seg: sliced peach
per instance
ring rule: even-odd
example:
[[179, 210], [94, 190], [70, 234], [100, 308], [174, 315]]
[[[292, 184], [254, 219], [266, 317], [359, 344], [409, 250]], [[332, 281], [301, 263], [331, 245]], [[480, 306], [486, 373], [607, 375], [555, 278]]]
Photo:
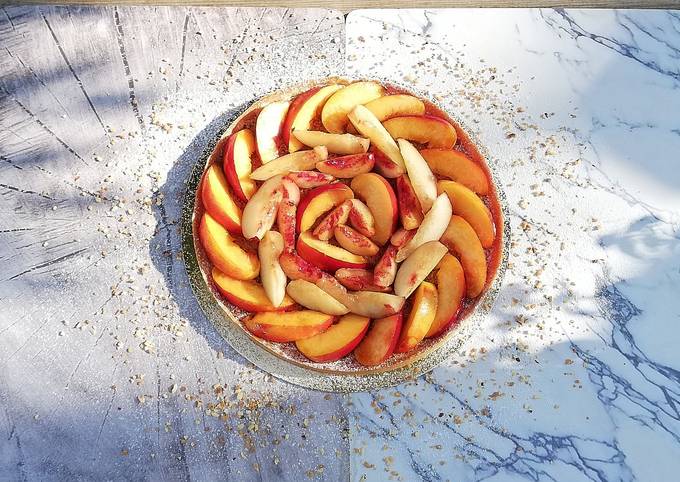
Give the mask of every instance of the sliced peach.
[[242, 224], [242, 234], [247, 239], [261, 239], [264, 234], [271, 229], [276, 219], [277, 211], [283, 197], [283, 179], [281, 175], [270, 178], [260, 186], [260, 187], [247, 203], [243, 211]]
[[229, 136], [225, 150], [223, 168], [227, 179], [234, 193], [237, 197], [245, 202], [253, 195], [257, 188], [255, 183], [250, 177], [252, 169], [252, 157], [256, 149], [255, 137], [250, 129], [243, 129]]
[[446, 254], [439, 263], [436, 278], [438, 301], [436, 315], [425, 337], [431, 337], [436, 336], [444, 331], [453, 324], [455, 320], [465, 294], [465, 284], [464, 271], [458, 259], [450, 254]]
[[218, 269], [227, 275], [237, 279], [246, 280], [255, 278], [259, 273], [260, 265], [257, 254], [243, 249], [242, 247], [235, 243], [234, 239], [223, 226], [216, 221], [207, 211], [203, 216], [199, 228], [199, 238], [210, 262]]
[[336, 179], [331, 175], [326, 174], [314, 171], [291, 171], [286, 177], [292, 180], [299, 188], [308, 189], [317, 187], [329, 184]]
[[257, 118], [255, 130], [258, 155], [263, 164], [279, 157], [279, 153], [282, 142], [282, 134], [283, 126], [291, 103], [287, 101], [280, 101], [271, 103], [262, 108]]
[[279, 233], [281, 233], [283, 239], [285, 252], [289, 252], [295, 250], [296, 234], [296, 227], [297, 207], [294, 203], [284, 199], [279, 205], [277, 213], [277, 225]]
[[204, 175], [201, 185], [201, 197], [204, 208], [210, 215], [230, 232], [236, 234], [241, 233], [241, 224], [242, 210], [236, 203], [233, 198], [223, 173], [217, 165], [211, 164]]
[[381, 97], [365, 104], [365, 107], [372, 112], [379, 121], [383, 121], [392, 117], [410, 115], [423, 115], [425, 112], [425, 104], [419, 99], [410, 95], [398, 94], [394, 94]]
[[443, 181], [438, 181], [438, 192], [447, 194], [453, 206], [453, 213], [462, 217], [471, 225], [477, 234], [483, 247], [490, 248], [493, 244], [495, 236], [495, 228], [492, 216], [489, 210], [480, 197], [476, 195], [473, 191], [461, 184], [454, 181]]
[[405, 168], [403, 168], [393, 162], [381, 151], [372, 144], [368, 151], [374, 155], [376, 172], [386, 178], [391, 179], [398, 177], [405, 173]]
[[338, 360], [348, 354], [357, 346], [364, 336], [368, 328], [370, 320], [369, 318], [352, 314], [347, 314], [340, 318], [338, 322], [330, 327], [324, 332], [310, 338], [296, 341], [296, 345], [298, 349], [304, 356], [313, 361], [320, 362], [329, 362]]
[[386, 292], [391, 291], [389, 287], [378, 286], [374, 282], [374, 273], [366, 269], [348, 268], [341, 268], [335, 272], [335, 278], [345, 287], [350, 290], [357, 291], [371, 291]]
[[332, 315], [343, 315], [348, 313], [348, 309], [329, 294], [322, 290], [313, 283], [301, 279], [290, 281], [286, 289], [289, 296], [298, 303], [306, 308]]
[[399, 339], [402, 326], [403, 316], [401, 312], [397, 314], [387, 317], [374, 320], [364, 338], [354, 350], [355, 359], [362, 365], [367, 366], [375, 366], [380, 364], [392, 355]]
[[299, 203], [301, 194], [300, 188], [298, 186], [293, 180], [286, 176], [281, 180], [282, 186], [282, 200], [286, 201], [291, 202], [296, 205]]
[[436, 287], [431, 283], [425, 281], [421, 283], [416, 291], [411, 310], [407, 319], [402, 329], [399, 341], [395, 350], [398, 353], [406, 353], [413, 349], [416, 345], [422, 341], [428, 332], [435, 317], [438, 303], [438, 295]]
[[469, 158], [462, 152], [450, 149], [424, 149], [419, 152], [430, 167], [434, 174], [459, 182], [479, 195], [486, 195], [489, 191], [489, 181], [483, 169], [476, 163]]
[[402, 175], [396, 179], [397, 194], [399, 206], [399, 212], [401, 223], [404, 229], [409, 230], [413, 230], [419, 227], [423, 220], [423, 209], [414, 189], [407, 175]]
[[375, 266], [374, 271], [373, 281], [377, 286], [388, 287], [393, 284], [397, 271], [397, 266], [396, 257], [398, 248], [392, 245], [389, 245]]
[[347, 221], [351, 207], [350, 200], [346, 200], [327, 214], [319, 223], [313, 231], [314, 236], [321, 240], [328, 241], [334, 236], [334, 228], [340, 224], [343, 224]]
[[309, 231], [304, 231], [299, 235], [297, 243], [297, 251], [302, 258], [315, 265], [323, 270], [334, 271], [342, 267], [361, 268], [366, 267], [368, 263], [365, 257], [353, 254], [345, 249], [314, 238]]
[[367, 205], [375, 221], [375, 234], [371, 237], [375, 243], [382, 245], [386, 243], [396, 228], [398, 213], [398, 207], [396, 195], [387, 180], [378, 174], [374, 173], [364, 173], [352, 179], [351, 188], [355, 195]]
[[407, 230], [403, 228], [400, 228], [391, 236], [390, 241], [391, 245], [396, 247], [400, 247], [404, 245], [410, 241], [416, 233], [416, 229]]
[[277, 175], [287, 174], [292, 171], [303, 171], [313, 169], [317, 162], [327, 159], [328, 154], [325, 147], [321, 146], [310, 150], [296, 152], [282, 156], [267, 163], [261, 166], [250, 174], [250, 179], [262, 181]]
[[363, 173], [369, 172], [373, 169], [374, 163], [374, 157], [372, 153], [362, 153], [338, 157], [317, 163], [316, 168], [320, 171], [334, 176], [340, 178], [352, 178]]
[[375, 234], [375, 220], [368, 206], [359, 199], [354, 198], [348, 201], [351, 203], [351, 208], [349, 214], [349, 224], [366, 237], [372, 238]]
[[344, 86], [337, 84], [332, 84], [326, 86], [313, 88], [299, 95], [291, 102], [282, 132], [283, 142], [288, 148], [289, 153], [293, 153], [303, 148], [305, 146], [293, 136], [291, 134], [293, 130], [309, 130], [329, 97]]
[[346, 225], [341, 224], [334, 227], [334, 235], [337, 242], [341, 247], [354, 254], [364, 256], [373, 256], [377, 254], [380, 248], [368, 238], [352, 228]]
[[347, 185], [340, 183], [334, 183], [315, 188], [306, 193], [299, 205], [297, 226], [298, 232], [305, 231], [312, 228], [320, 216], [337, 206], [341, 204], [346, 200], [355, 196], [352, 191]]
[[335, 316], [311, 310], [300, 310], [302, 311], [279, 312], [270, 312], [258, 313], [251, 317], [243, 320], [244, 327], [254, 335], [265, 340], [276, 342], [292, 342], [315, 336], [329, 328], [335, 320]]
[[299, 141], [309, 147], [324, 146], [327, 148], [329, 153], [345, 155], [365, 153], [368, 149], [370, 142], [368, 139], [349, 134], [335, 134], [318, 131], [307, 131], [297, 130], [292, 133]]
[[397, 139], [406, 167], [407, 172], [419, 201], [422, 208], [423, 213], [427, 213], [430, 209], [434, 200], [437, 196], [437, 181], [435, 177], [427, 163], [420, 154], [410, 142], [404, 139]]
[[258, 253], [261, 265], [260, 270], [260, 277], [266, 294], [273, 306], [278, 306], [283, 302], [285, 295], [287, 278], [282, 269], [279, 263], [279, 256], [283, 253], [284, 247], [284, 243], [282, 235], [278, 232], [274, 231], [267, 231], [258, 245]]
[[335, 278], [325, 273], [316, 283], [318, 287], [325, 291], [348, 308], [353, 313], [371, 318], [380, 318], [392, 315], [398, 313], [402, 309], [404, 302], [404, 298], [393, 294], [371, 291], [360, 291], [348, 292], [346, 288]]
[[411, 239], [398, 250], [396, 261], [400, 262], [407, 258], [413, 251], [423, 244], [429, 241], [438, 240], [446, 229], [450, 220], [452, 213], [451, 203], [446, 195], [442, 194], [437, 197], [432, 207], [425, 216], [422, 222]]
[[364, 104], [382, 96], [384, 93], [384, 89], [379, 83], [370, 81], [354, 82], [339, 90], [332, 95], [324, 105], [321, 115], [322, 122], [326, 130], [331, 133], [340, 133], [345, 132], [345, 127], [348, 121], [347, 117], [350, 112], [358, 105]]
[[404, 116], [396, 117], [386, 120], [383, 124], [385, 128], [394, 139], [400, 138], [410, 140], [422, 144], [426, 144], [428, 148], [451, 148], [455, 145], [457, 138], [457, 134], [455, 128], [447, 121], [438, 117], [427, 115], [419, 116]]
[[370, 139], [371, 143], [385, 155], [395, 166], [392, 170], [400, 175], [404, 172], [405, 166], [401, 153], [394, 139], [372, 112], [365, 108], [364, 106], [358, 105], [349, 113], [348, 117], [356, 129], [364, 136]]
[[324, 273], [316, 266], [308, 262], [302, 258], [295, 252], [284, 252], [279, 258], [279, 262], [283, 270], [287, 277], [293, 280], [302, 279], [314, 283], [321, 279], [321, 278]]
[[278, 305], [272, 304], [262, 285], [253, 280], [239, 280], [231, 277], [223, 273], [216, 268], [212, 268], [212, 277], [219, 292], [232, 304], [244, 310], [252, 312], [282, 311], [291, 309], [295, 306], [295, 302], [291, 297], [284, 296]]
[[430, 273], [448, 251], [445, 245], [437, 241], [429, 241], [418, 248], [401, 264], [397, 272], [394, 282], [394, 291], [396, 295], [406, 298], [411, 294]]
[[441, 242], [454, 254], [459, 258], [462, 265], [465, 277], [466, 292], [468, 297], [473, 298], [478, 296], [482, 291], [486, 283], [487, 275], [487, 265], [485, 253], [477, 235], [472, 227], [464, 218], [454, 215], [441, 238]]

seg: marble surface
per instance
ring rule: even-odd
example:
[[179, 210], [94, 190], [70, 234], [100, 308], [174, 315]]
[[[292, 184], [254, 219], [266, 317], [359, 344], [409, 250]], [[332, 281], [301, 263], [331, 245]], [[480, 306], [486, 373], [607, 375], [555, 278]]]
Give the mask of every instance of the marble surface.
[[[347, 16], [324, 10], [173, 8], [3, 7], [0, 16], [0, 277], [0, 480], [9, 480], [363, 480], [673, 480], [680, 469], [680, 385], [677, 325], [680, 315], [680, 16], [677, 12], [521, 10], [356, 11]], [[196, 157], [222, 122], [244, 102], [284, 83], [345, 72], [351, 75], [390, 77], [426, 90], [463, 119], [490, 152], [510, 202], [513, 237], [511, 264], [501, 294], [479, 337], [466, 342], [464, 351], [430, 374], [394, 388], [349, 396], [314, 392], [271, 379], [234, 353], [200, 312], [183, 271], [177, 228], [184, 183]]]
[[680, 469], [680, 357], [677, 352], [680, 300], [680, 13], [655, 11], [469, 10], [431, 11], [355, 11], [347, 17], [347, 68], [351, 74], [393, 76], [432, 92], [448, 108], [460, 115], [488, 148], [499, 170], [510, 204], [513, 233], [512, 264], [497, 302], [481, 336], [466, 342], [465, 352], [416, 382], [373, 393], [353, 395], [351, 418], [352, 478], [358, 480], [674, 480]]

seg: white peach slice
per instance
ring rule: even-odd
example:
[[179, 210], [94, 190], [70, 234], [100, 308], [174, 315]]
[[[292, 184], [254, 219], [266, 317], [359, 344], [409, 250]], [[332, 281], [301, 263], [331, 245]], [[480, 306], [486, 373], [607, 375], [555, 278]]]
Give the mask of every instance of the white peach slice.
[[405, 163], [408, 175], [423, 212], [424, 215], [429, 211], [437, 195], [437, 181], [429, 166], [414, 146], [408, 141], [404, 139], [398, 139], [397, 141]]
[[400, 266], [397, 272], [394, 283], [394, 290], [396, 295], [406, 298], [412, 293], [437, 265], [442, 258], [448, 251], [447, 247], [438, 241], [429, 241], [419, 247], [409, 255]]
[[384, 89], [379, 83], [371, 81], [361, 81], [348, 85], [334, 93], [327, 101], [322, 109], [321, 116], [322, 123], [325, 129], [331, 133], [344, 133], [348, 114], [358, 105], [364, 104], [382, 96], [384, 93]]
[[257, 189], [255, 182], [250, 178], [252, 167], [252, 157], [256, 149], [255, 137], [250, 129], [243, 129], [229, 136], [225, 150], [223, 167], [226, 178], [236, 196], [243, 201], [247, 202]]
[[279, 256], [283, 253], [284, 247], [284, 243], [282, 235], [276, 231], [267, 231], [258, 245], [258, 253], [261, 265], [260, 270], [260, 274], [262, 285], [267, 295], [273, 306], [277, 307], [281, 305], [285, 297], [287, 279], [279, 263]]
[[371, 143], [385, 155], [392, 163], [396, 165], [395, 170], [399, 174], [403, 174], [405, 167], [404, 161], [398, 146], [394, 139], [372, 112], [363, 106], [358, 105], [349, 113], [348, 117], [359, 133], [370, 139]]
[[309, 130], [319, 115], [328, 98], [344, 86], [336, 83], [320, 87], [316, 87], [305, 92], [297, 96], [291, 103], [283, 126], [282, 133], [283, 142], [287, 147], [289, 153], [293, 153], [303, 148], [305, 146], [292, 135], [293, 130]]
[[420, 246], [427, 242], [439, 239], [445, 231], [452, 216], [452, 209], [450, 199], [444, 194], [440, 194], [432, 205], [432, 207], [425, 216], [421, 224], [417, 229], [415, 235], [405, 244], [398, 250], [396, 261], [400, 262], [405, 259]]
[[283, 193], [282, 176], [279, 175], [271, 178], [261, 185], [245, 206], [243, 211], [242, 224], [242, 234], [247, 239], [261, 239], [266, 232], [270, 230], [276, 219], [278, 207], [283, 197]]
[[309, 309], [325, 313], [331, 315], [343, 315], [349, 312], [347, 308], [330, 295], [318, 287], [314, 283], [301, 279], [290, 281], [286, 289], [289, 296], [299, 304]]
[[332, 271], [345, 267], [356, 268], [363, 268], [367, 266], [368, 262], [366, 258], [362, 256], [354, 254], [341, 247], [314, 238], [309, 231], [304, 231], [299, 235], [297, 243], [297, 252], [302, 258], [323, 270]]
[[297, 130], [292, 133], [298, 140], [307, 146], [311, 147], [324, 146], [328, 149], [328, 152], [341, 155], [345, 155], [365, 153], [368, 149], [370, 142], [368, 139], [349, 134], [335, 134], [319, 131], [299, 131]]
[[284, 122], [287, 115], [290, 103], [287, 101], [280, 101], [271, 103], [262, 108], [257, 118], [255, 132], [258, 154], [263, 165], [264, 164], [279, 157], [280, 146], [282, 142], [281, 136]]
[[321, 146], [313, 149], [314, 150], [301, 151], [285, 155], [264, 164], [250, 174], [250, 178], [254, 180], [264, 181], [274, 176], [279, 175], [286, 174], [292, 171], [304, 171], [314, 169], [317, 162], [327, 159], [328, 153], [325, 147]]

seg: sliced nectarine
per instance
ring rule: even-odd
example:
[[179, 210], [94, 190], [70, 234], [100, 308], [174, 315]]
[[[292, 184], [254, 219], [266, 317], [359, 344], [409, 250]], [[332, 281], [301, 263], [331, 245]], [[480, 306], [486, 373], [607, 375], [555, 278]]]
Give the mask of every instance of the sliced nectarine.
[[335, 278], [345, 287], [350, 290], [357, 291], [371, 291], [386, 292], [391, 291], [389, 287], [378, 286], [374, 282], [374, 273], [366, 269], [350, 268], [340, 268], [335, 273]]
[[282, 176], [279, 175], [271, 178], [261, 185], [245, 206], [242, 218], [242, 234], [247, 239], [261, 239], [267, 231], [271, 229], [276, 219], [277, 211], [283, 197], [283, 190]]
[[417, 229], [414, 236], [399, 249], [396, 260], [400, 262], [407, 258], [416, 248], [429, 241], [438, 240], [446, 229], [450, 220], [452, 213], [451, 203], [446, 195], [442, 194], [437, 197], [432, 207], [425, 216], [421, 224]]
[[368, 139], [349, 134], [335, 134], [318, 131], [305, 131], [297, 130], [292, 133], [298, 140], [309, 147], [324, 146], [327, 148], [329, 153], [347, 155], [365, 153], [368, 149], [370, 142]]
[[279, 263], [279, 256], [283, 253], [284, 247], [284, 243], [282, 235], [278, 232], [274, 231], [267, 231], [258, 245], [258, 253], [261, 265], [260, 270], [261, 281], [267, 296], [271, 302], [273, 306], [279, 306], [283, 301], [285, 296], [287, 279]]
[[482, 291], [486, 283], [487, 275], [487, 265], [485, 253], [477, 235], [472, 227], [464, 218], [454, 215], [441, 238], [441, 242], [454, 254], [459, 258], [462, 265], [465, 277], [466, 292], [468, 297], [473, 298], [479, 295]]
[[416, 232], [416, 229], [407, 230], [403, 228], [400, 228], [391, 236], [390, 241], [391, 245], [399, 248], [407, 243], [412, 239]]
[[376, 285], [383, 287], [388, 287], [393, 284], [397, 271], [397, 266], [396, 257], [398, 248], [392, 245], [389, 245], [375, 266], [373, 280]]
[[313, 171], [291, 171], [286, 177], [290, 179], [299, 187], [303, 189], [309, 189], [329, 184], [336, 179], [331, 175]]
[[284, 199], [279, 205], [277, 213], [277, 221], [276, 221], [279, 233], [281, 233], [283, 239], [285, 252], [289, 252], [295, 250], [296, 234], [296, 228], [297, 206], [293, 203]]
[[324, 332], [310, 338], [296, 341], [296, 345], [299, 351], [306, 357], [313, 361], [320, 362], [329, 362], [337, 360], [343, 357], [349, 353], [357, 346], [364, 336], [368, 328], [370, 320], [369, 318], [352, 314], [348, 314], [341, 317], [339, 321], [330, 327]]
[[364, 338], [354, 350], [355, 359], [362, 365], [367, 366], [375, 366], [380, 364], [392, 355], [400, 336], [403, 316], [401, 312], [397, 314], [387, 317], [374, 320]]
[[285, 251], [279, 258], [279, 262], [283, 270], [287, 277], [293, 280], [302, 279], [314, 283], [321, 279], [321, 278], [324, 273], [316, 266], [301, 258], [298, 254], [293, 251]]
[[415, 147], [408, 141], [404, 139], [398, 139], [398, 143], [404, 160], [409, 178], [411, 181], [416, 195], [420, 203], [423, 213], [427, 213], [430, 209], [437, 195], [437, 180], [426, 162]]
[[404, 116], [396, 117], [386, 120], [383, 124], [385, 128], [394, 139], [401, 138], [414, 141], [420, 144], [425, 144], [430, 148], [451, 148], [455, 145], [457, 138], [457, 134], [454, 127], [447, 121], [441, 118], [429, 115], [413, 116]]
[[299, 235], [297, 243], [297, 252], [302, 258], [324, 270], [333, 271], [343, 267], [360, 268], [366, 267], [368, 263], [365, 257], [353, 254], [345, 249], [314, 238], [309, 231], [304, 231]]
[[314, 284], [305, 280], [299, 279], [290, 282], [286, 289], [289, 296], [298, 303], [306, 308], [332, 315], [342, 315], [348, 313], [349, 310], [337, 300]]
[[351, 208], [350, 200], [346, 200], [327, 214], [319, 223], [313, 231], [314, 236], [321, 240], [328, 241], [334, 236], [334, 228], [340, 224], [343, 224], [347, 221]]
[[366, 237], [372, 238], [375, 234], [375, 220], [368, 206], [359, 199], [354, 198], [349, 200], [351, 207], [349, 214], [349, 224]]
[[241, 231], [241, 224], [242, 210], [236, 203], [233, 198], [223, 173], [217, 165], [211, 164], [205, 172], [201, 185], [201, 197], [204, 208], [212, 217], [226, 228], [230, 233], [239, 234]]
[[377, 254], [380, 248], [368, 238], [352, 228], [346, 225], [341, 224], [334, 227], [334, 235], [337, 242], [341, 247], [354, 254], [364, 256], [373, 256]]
[[393, 179], [398, 177], [405, 173], [405, 167], [403, 168], [393, 162], [379, 149], [372, 144], [368, 151], [374, 155], [375, 163], [375, 171], [384, 177], [389, 179]]
[[395, 165], [390, 168], [385, 170], [386, 174], [391, 173], [395, 177], [403, 173], [405, 168], [404, 161], [397, 145], [394, 139], [372, 112], [365, 108], [364, 106], [358, 105], [349, 113], [348, 117], [353, 125], [361, 134], [370, 139], [371, 143], [384, 154], [384, 156]]
[[465, 284], [464, 271], [458, 259], [447, 253], [439, 263], [436, 278], [438, 301], [436, 315], [427, 333], [426, 337], [432, 337], [441, 333], [449, 327], [455, 320], [465, 294]]
[[404, 298], [393, 294], [371, 291], [360, 291], [348, 292], [346, 288], [334, 277], [324, 273], [324, 274], [316, 283], [318, 287], [325, 291], [348, 308], [353, 313], [371, 318], [380, 318], [392, 315], [398, 313], [402, 309], [404, 302]]
[[328, 98], [344, 86], [337, 84], [332, 84], [326, 86], [313, 88], [299, 95], [291, 102], [286, 119], [285, 119], [282, 131], [283, 142], [287, 146], [290, 153], [296, 152], [305, 146], [293, 136], [291, 134], [293, 130], [309, 130], [313, 122], [319, 115]]
[[372, 237], [373, 241], [380, 245], [386, 244], [396, 227], [398, 214], [399, 211], [396, 196], [391, 186], [385, 178], [375, 173], [364, 173], [352, 179], [351, 188], [355, 195], [361, 200], [365, 202], [373, 216], [375, 223], [375, 233]]
[[260, 264], [256, 254], [245, 250], [239, 246], [225, 228], [214, 219], [207, 211], [203, 216], [199, 228], [199, 238], [208, 258], [214, 266], [224, 273], [234, 278], [244, 280], [253, 279], [259, 274]]
[[244, 327], [254, 335], [265, 340], [276, 342], [292, 342], [311, 337], [325, 331], [336, 320], [335, 316], [311, 310], [304, 310], [300, 311], [280, 312], [268, 312], [258, 313], [251, 317], [243, 320]]
[[299, 205], [297, 226], [298, 232], [305, 231], [312, 228], [320, 216], [337, 206], [341, 204], [346, 200], [354, 197], [352, 190], [346, 185], [342, 183], [334, 183], [315, 188], [306, 193]]
[[279, 157], [279, 148], [282, 140], [281, 137], [283, 126], [290, 104], [288, 101], [272, 102], [265, 106], [258, 115], [255, 129], [258, 155], [263, 164]]
[[450, 149], [424, 149], [419, 152], [435, 174], [458, 182], [480, 195], [486, 195], [489, 191], [489, 181], [483, 169], [476, 163], [470, 159], [462, 152]]
[[400, 94], [387, 95], [374, 100], [366, 104], [365, 107], [372, 112], [379, 121], [383, 121], [392, 117], [410, 115], [423, 115], [425, 112], [425, 104], [419, 99], [410, 95]]
[[406, 230], [413, 230], [419, 227], [423, 220], [423, 209], [414, 189], [407, 175], [402, 175], [396, 179], [397, 194], [399, 206], [399, 214], [403, 228]]
[[317, 162], [327, 159], [328, 152], [325, 147], [319, 146], [311, 150], [301, 151], [285, 155], [264, 164], [250, 174], [250, 179], [263, 181], [277, 175], [286, 174], [292, 171], [304, 171], [314, 169]]
[[394, 291], [396, 295], [407, 298], [432, 271], [447, 252], [447, 247], [438, 241], [429, 241], [416, 249], [399, 267], [394, 282]]
[[291, 309], [295, 306], [295, 302], [291, 297], [284, 296], [278, 305], [272, 304], [262, 285], [253, 280], [239, 280], [231, 277], [223, 273], [216, 268], [212, 268], [212, 277], [219, 292], [232, 304], [244, 310], [252, 312], [282, 311]]
[[495, 228], [492, 216], [489, 210], [480, 197], [476, 195], [473, 191], [461, 184], [454, 181], [443, 180], [438, 182], [438, 191], [441, 193], [446, 193], [450, 199], [453, 207], [453, 213], [462, 217], [471, 225], [477, 234], [483, 247], [490, 248], [493, 244], [495, 236]]
[[320, 171], [334, 176], [340, 178], [352, 178], [363, 173], [369, 172], [373, 169], [374, 163], [374, 157], [372, 153], [364, 153], [360, 154], [356, 154], [343, 156], [330, 159], [317, 163], [316, 168]]
[[406, 353], [413, 349], [426, 335], [435, 317], [438, 303], [438, 295], [436, 287], [431, 283], [423, 281], [416, 291], [410, 313], [402, 329], [399, 341], [394, 352], [401, 353]]
[[249, 177], [252, 170], [252, 157], [256, 149], [255, 137], [250, 129], [243, 129], [229, 136], [225, 150], [223, 168], [227, 179], [235, 195], [245, 202], [253, 195], [257, 188], [255, 182]]
[[322, 122], [326, 130], [331, 133], [340, 133], [345, 132], [345, 127], [348, 121], [347, 117], [350, 112], [355, 106], [369, 102], [383, 95], [385, 90], [379, 83], [370, 81], [354, 82], [339, 90], [332, 95], [324, 105], [321, 115]]

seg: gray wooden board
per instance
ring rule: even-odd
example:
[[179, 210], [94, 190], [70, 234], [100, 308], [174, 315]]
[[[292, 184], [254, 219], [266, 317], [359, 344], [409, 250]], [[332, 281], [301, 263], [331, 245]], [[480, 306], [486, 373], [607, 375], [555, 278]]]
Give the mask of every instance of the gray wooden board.
[[15, 7], [3, 7], [0, 16], [0, 335], [0, 480], [44, 479], [162, 479], [299, 480], [307, 475], [328, 480], [345, 480], [348, 468], [347, 422], [343, 397], [305, 390], [271, 379], [234, 353], [202, 315], [189, 288], [180, 257], [177, 225], [185, 180], [194, 160], [221, 123], [244, 103], [282, 84], [337, 73], [344, 61], [343, 18], [337, 11], [311, 10], [166, 7]]

